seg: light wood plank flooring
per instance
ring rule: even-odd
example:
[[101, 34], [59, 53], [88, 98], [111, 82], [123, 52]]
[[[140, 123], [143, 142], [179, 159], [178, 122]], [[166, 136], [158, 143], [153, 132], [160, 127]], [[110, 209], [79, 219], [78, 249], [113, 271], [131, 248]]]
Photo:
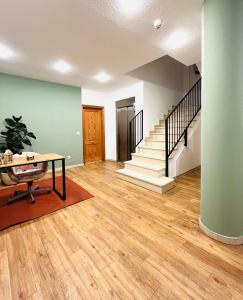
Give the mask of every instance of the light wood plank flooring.
[[112, 162], [102, 162], [89, 165], [83, 168], [76, 168], [66, 171], [69, 177], [92, 193], [95, 197], [52, 214], [30, 222], [22, 224], [0, 232], [0, 300], [17, 299], [35, 300], [84, 299], [220, 299], [243, 299], [243, 247], [226, 246], [210, 239], [201, 232], [198, 227], [200, 187], [200, 170], [194, 170], [176, 179], [176, 188], [163, 195], [152, 192], [118, 179], [114, 171], [121, 166]]

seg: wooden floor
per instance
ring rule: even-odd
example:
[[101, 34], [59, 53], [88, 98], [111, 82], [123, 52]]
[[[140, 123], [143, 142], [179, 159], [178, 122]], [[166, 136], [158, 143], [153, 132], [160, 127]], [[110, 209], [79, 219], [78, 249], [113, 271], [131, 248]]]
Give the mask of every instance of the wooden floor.
[[175, 188], [163, 196], [117, 179], [114, 171], [118, 166], [115, 162], [94, 163], [84, 168], [75, 168], [67, 171], [68, 176], [92, 193], [96, 197], [33, 221], [22, 224], [0, 232], [0, 300], [17, 299], [39, 300], [80, 299], [206, 299], [243, 299], [243, 247], [226, 246], [210, 239], [201, 232], [198, 227], [200, 187], [200, 170], [195, 170], [177, 179]]

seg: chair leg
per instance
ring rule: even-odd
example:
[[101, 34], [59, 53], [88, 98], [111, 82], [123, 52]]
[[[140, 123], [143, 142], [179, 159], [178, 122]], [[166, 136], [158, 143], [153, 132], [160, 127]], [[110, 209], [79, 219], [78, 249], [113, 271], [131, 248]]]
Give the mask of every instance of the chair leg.
[[31, 203], [34, 204], [35, 203], [35, 199], [32, 192], [29, 193], [31, 199]]
[[28, 182], [28, 190], [26, 191], [16, 191], [14, 192], [14, 196], [9, 199], [7, 203], [8, 205], [19, 199], [30, 196], [29, 197], [31, 198], [31, 202], [32, 204], [35, 203], [35, 195], [39, 195], [47, 193], [51, 193], [51, 189], [49, 188], [44, 189], [40, 189], [39, 186], [37, 186], [33, 187], [33, 182]]
[[49, 188], [44, 189], [32, 190], [32, 193], [35, 195], [39, 195], [49, 193], [51, 193], [51, 189]]
[[21, 190], [21, 193], [17, 193], [19, 194], [8, 199], [7, 204], [9, 205], [15, 201], [22, 198], [27, 196], [29, 195], [29, 191], [24, 192], [24, 191], [22, 192]]

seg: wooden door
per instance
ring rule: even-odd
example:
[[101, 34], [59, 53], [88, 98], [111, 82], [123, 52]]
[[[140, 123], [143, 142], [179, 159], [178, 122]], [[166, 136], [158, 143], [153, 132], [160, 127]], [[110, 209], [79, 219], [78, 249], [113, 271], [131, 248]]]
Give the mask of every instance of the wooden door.
[[99, 161], [105, 159], [104, 126], [104, 107], [89, 106], [85, 105], [83, 107], [83, 133], [84, 155], [84, 163], [91, 162]]

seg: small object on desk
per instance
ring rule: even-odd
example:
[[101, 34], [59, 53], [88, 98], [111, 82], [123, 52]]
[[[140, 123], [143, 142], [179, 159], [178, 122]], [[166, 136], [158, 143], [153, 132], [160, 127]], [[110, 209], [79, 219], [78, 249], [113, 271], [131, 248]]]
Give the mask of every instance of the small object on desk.
[[26, 159], [27, 157], [27, 161], [30, 161], [35, 159], [35, 156], [32, 154], [27, 154]]
[[7, 149], [4, 154], [3, 156], [4, 164], [7, 164], [13, 162], [13, 154], [11, 150]]

